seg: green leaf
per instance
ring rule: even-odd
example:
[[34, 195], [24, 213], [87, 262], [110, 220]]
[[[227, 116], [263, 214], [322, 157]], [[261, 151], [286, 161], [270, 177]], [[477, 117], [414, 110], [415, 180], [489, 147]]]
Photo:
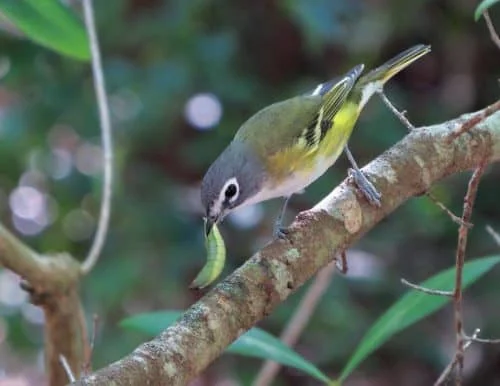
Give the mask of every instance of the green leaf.
[[478, 21], [481, 17], [484, 11], [485, 11], [490, 8], [490, 7], [496, 3], [498, 3], [500, 0], [483, 0], [477, 7], [474, 14], [475, 21]]
[[[412, 290], [405, 295], [384, 313], [375, 323], [367, 333], [340, 375], [341, 382], [370, 354], [395, 334], [416, 322], [436, 311], [451, 300], [447, 297], [426, 294], [420, 291]], [[477, 280], [497, 264], [500, 260], [500, 256], [494, 256], [475, 260], [465, 264], [463, 274], [463, 287], [464, 289]], [[423, 287], [448, 291], [452, 290], [455, 282], [455, 266], [432, 277], [421, 284]]]
[[[332, 381], [314, 365], [285, 345], [278, 339], [270, 334], [258, 328], [253, 328], [239, 338], [227, 348], [226, 352], [246, 356], [270, 360], [301, 370], [315, 378], [327, 384]], [[159, 312], [149, 313], [135, 315], [121, 321], [120, 326], [127, 329], [141, 332], [152, 337], [157, 335], [176, 320], [181, 315], [181, 311], [163, 311]]]
[[182, 313], [181, 311], [173, 310], [162, 311], [147, 313], [133, 315], [120, 321], [120, 327], [130, 330], [142, 333], [150, 337], [154, 337], [161, 333], [165, 329], [176, 321]]
[[67, 7], [62, 4], [59, 0], [0, 0], [0, 13], [2, 14], [29, 38], [41, 45], [51, 49], [61, 54], [66, 55], [79, 60], [89, 60], [90, 56], [88, 39], [84, 26], [77, 16]]
[[329, 378], [325, 375], [316, 367], [284, 344], [277, 338], [266, 332], [257, 328], [253, 328], [243, 335], [231, 345], [228, 347], [227, 352], [241, 355], [248, 356], [270, 360], [292, 367], [299, 369], [309, 374], [317, 379], [326, 383], [330, 382]]

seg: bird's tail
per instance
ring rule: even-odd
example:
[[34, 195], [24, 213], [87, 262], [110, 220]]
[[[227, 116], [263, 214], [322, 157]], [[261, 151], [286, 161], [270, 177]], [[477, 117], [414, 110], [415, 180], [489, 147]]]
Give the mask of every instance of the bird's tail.
[[431, 47], [428, 45], [416, 45], [404, 51], [377, 68], [360, 77], [355, 87], [361, 94], [361, 107], [364, 105], [373, 93], [382, 89], [383, 85], [391, 78], [405, 68], [415, 61], [431, 51]]
[[360, 78], [359, 83], [381, 82], [383, 84], [389, 80], [392, 77], [415, 61], [431, 51], [431, 47], [428, 45], [416, 45], [404, 51], [377, 68], [369, 72]]

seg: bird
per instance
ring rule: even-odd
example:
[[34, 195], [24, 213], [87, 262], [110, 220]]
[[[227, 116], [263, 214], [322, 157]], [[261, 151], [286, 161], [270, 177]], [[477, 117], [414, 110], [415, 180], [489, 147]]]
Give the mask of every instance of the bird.
[[205, 233], [209, 234], [213, 225], [218, 223], [229, 213], [245, 206], [280, 197], [286, 199], [274, 225], [274, 235], [281, 238], [287, 234], [281, 223], [289, 200], [292, 195], [300, 192], [321, 176], [333, 165], [344, 150], [353, 167], [351, 171], [353, 179], [370, 203], [380, 207], [380, 194], [358, 167], [348, 148], [348, 140], [362, 110], [371, 97], [382, 90], [385, 83], [395, 75], [431, 50], [429, 45], [419, 44], [404, 51], [377, 68], [362, 75], [365, 65], [359, 64], [341, 76], [320, 84], [312, 91], [270, 105], [257, 112], [241, 125], [228, 145], [210, 166], [203, 177], [200, 191], [202, 204], [205, 211]]

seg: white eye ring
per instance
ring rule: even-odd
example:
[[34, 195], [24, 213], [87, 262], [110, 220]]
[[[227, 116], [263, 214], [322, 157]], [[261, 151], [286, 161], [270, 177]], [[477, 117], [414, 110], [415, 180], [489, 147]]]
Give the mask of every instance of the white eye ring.
[[[239, 186], [237, 179], [234, 177], [227, 180], [222, 189], [220, 194], [223, 201], [227, 200], [228, 202], [232, 203], [237, 200], [240, 191]], [[233, 192], [234, 189], [234, 194]]]

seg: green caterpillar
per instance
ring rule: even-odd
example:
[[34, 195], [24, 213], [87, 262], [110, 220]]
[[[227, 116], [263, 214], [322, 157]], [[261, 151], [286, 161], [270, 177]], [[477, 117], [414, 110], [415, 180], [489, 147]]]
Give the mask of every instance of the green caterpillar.
[[205, 236], [205, 245], [207, 252], [207, 262], [193, 281], [190, 286], [191, 289], [201, 289], [211, 284], [221, 273], [224, 267], [226, 255], [226, 250], [224, 241], [216, 224], [214, 224], [210, 233]]

